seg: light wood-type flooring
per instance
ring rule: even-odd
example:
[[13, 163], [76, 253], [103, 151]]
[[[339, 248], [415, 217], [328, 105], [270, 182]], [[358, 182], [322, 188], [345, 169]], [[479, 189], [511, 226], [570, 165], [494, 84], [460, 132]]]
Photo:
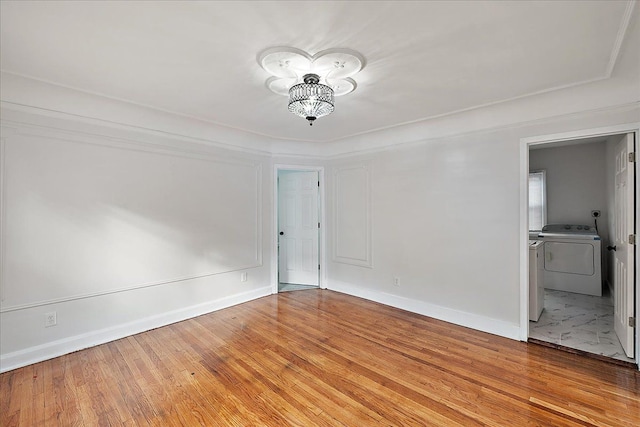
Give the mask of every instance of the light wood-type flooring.
[[640, 426], [640, 374], [635, 370], [536, 345], [505, 339], [331, 291], [313, 290], [278, 294], [2, 374], [0, 378], [0, 426], [260, 426], [528, 426]]

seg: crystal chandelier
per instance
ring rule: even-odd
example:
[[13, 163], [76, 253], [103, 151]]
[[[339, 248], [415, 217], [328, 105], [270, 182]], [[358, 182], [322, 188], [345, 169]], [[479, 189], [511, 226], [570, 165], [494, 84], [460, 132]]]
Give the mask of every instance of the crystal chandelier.
[[288, 110], [293, 113], [306, 119], [310, 125], [318, 118], [331, 114], [334, 110], [334, 97], [346, 95], [354, 91], [357, 86], [356, 82], [351, 78], [365, 67], [365, 58], [357, 52], [344, 48], [334, 48], [324, 50], [312, 55], [303, 50], [291, 47], [281, 46], [267, 49], [258, 54], [257, 60], [261, 67], [271, 75], [265, 82], [267, 88], [277, 94], [289, 97]]
[[332, 88], [326, 85], [319, 83], [320, 79], [318, 75], [314, 74], [307, 74], [303, 76], [303, 83], [297, 84], [291, 87], [289, 91], [289, 99], [288, 110], [292, 113], [304, 118], [312, 125], [315, 120], [320, 117], [326, 116], [334, 111], [334, 92]]

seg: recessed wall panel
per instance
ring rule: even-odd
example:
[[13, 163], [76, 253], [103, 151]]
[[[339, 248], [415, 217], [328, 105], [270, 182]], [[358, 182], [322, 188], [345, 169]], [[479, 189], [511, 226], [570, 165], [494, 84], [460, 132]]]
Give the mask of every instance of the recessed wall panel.
[[47, 138], [38, 135], [16, 134], [4, 140], [2, 194], [3, 202], [3, 310], [43, 303], [149, 286], [257, 266], [261, 264], [261, 183], [260, 165], [240, 162], [222, 162], [206, 156], [183, 153], [168, 154], [149, 148], [122, 148], [94, 138], [87, 144], [55, 137]]
[[368, 267], [372, 267], [371, 228], [371, 165], [357, 165], [338, 168], [334, 171], [334, 222], [335, 226], [333, 256], [334, 261]]

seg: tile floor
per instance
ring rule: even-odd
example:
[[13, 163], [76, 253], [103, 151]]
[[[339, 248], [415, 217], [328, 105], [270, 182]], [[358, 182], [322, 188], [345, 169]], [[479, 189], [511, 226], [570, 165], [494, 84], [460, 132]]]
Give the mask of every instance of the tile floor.
[[529, 336], [536, 339], [628, 362], [634, 362], [634, 359], [627, 358], [614, 330], [614, 310], [612, 298], [607, 291], [603, 297], [599, 297], [554, 290], [545, 289], [544, 309], [538, 322], [530, 321]]

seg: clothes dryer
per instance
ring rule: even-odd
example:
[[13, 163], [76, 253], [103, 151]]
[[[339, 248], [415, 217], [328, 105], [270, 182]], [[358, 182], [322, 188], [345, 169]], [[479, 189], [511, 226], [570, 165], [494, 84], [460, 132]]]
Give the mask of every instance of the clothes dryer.
[[602, 296], [601, 259], [601, 239], [593, 227], [586, 225], [551, 224], [545, 226], [539, 235], [539, 239], [543, 240], [544, 258], [544, 287], [548, 289], [561, 290], [571, 292], [598, 296]]

